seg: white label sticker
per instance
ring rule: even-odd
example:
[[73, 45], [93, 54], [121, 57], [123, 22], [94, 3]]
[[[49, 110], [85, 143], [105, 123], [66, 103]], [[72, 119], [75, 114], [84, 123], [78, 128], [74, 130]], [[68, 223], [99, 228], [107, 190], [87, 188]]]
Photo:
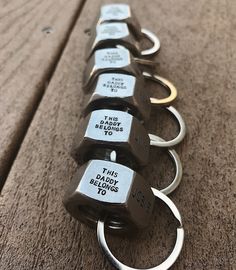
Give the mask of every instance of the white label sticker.
[[114, 73], [106, 73], [100, 75], [96, 86], [95, 93], [96, 93], [102, 96], [109, 97], [117, 97], [122, 98], [131, 96], [134, 94], [136, 78], [134, 76], [122, 74]]
[[95, 140], [113, 142], [126, 142], [128, 141], [131, 129], [133, 116], [125, 112], [113, 110], [98, 110], [92, 112], [89, 121], [85, 134], [85, 137], [90, 138]]

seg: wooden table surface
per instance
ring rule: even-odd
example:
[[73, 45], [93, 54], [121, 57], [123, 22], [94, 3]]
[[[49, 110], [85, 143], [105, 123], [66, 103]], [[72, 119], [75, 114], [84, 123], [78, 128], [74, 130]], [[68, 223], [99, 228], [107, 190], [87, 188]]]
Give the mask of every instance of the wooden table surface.
[[[79, 125], [84, 98], [81, 88], [82, 74], [85, 66], [84, 55], [86, 45], [89, 38], [87, 33], [101, 4], [109, 1], [91, 0], [67, 0], [29, 1], [23, 0], [7, 2], [2, 0], [0, 6], [0, 182], [3, 187], [0, 199], [0, 270], [43, 269], [105, 269], [113, 269], [101, 252], [98, 246], [95, 231], [81, 224], [69, 216], [61, 202], [65, 190], [76, 170], [76, 165], [69, 154], [74, 137]], [[183, 217], [186, 235], [184, 247], [180, 257], [172, 269], [220, 269], [236, 269], [236, 254], [235, 221], [236, 197], [235, 190], [236, 94], [235, 90], [236, 74], [236, 37], [235, 33], [236, 19], [236, 2], [227, 0], [218, 1], [210, 0], [189, 1], [185, 0], [173, 1], [148, 0], [137, 1], [124, 1], [130, 4], [137, 15], [141, 25], [158, 34], [162, 45], [161, 51], [155, 60], [159, 62], [158, 73], [172, 81], [176, 85], [179, 95], [175, 105], [184, 117], [188, 128], [188, 134], [183, 142], [176, 148], [183, 164], [184, 173], [181, 185], [170, 197], [175, 202]], [[161, 262], [171, 251], [175, 238], [175, 224], [171, 215], [164, 205], [157, 201], [149, 228], [135, 237], [108, 236], [109, 242], [112, 250], [120, 260], [131, 266], [140, 267], [149, 267]], [[164, 151], [152, 150], [149, 165], [142, 172], [151, 184], [160, 187], [166, 185], [173, 175], [172, 165]], [[150, 130], [159, 134], [166, 139], [174, 136], [173, 121], [165, 113], [154, 109], [149, 125]]]

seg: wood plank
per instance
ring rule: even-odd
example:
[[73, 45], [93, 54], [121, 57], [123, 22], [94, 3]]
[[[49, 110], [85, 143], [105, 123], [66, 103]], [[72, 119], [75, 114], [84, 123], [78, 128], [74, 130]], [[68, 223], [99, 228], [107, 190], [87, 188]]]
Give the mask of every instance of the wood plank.
[[[186, 238], [183, 251], [178, 261], [172, 269], [235, 269], [235, 221], [233, 213], [235, 206], [235, 185], [233, 178], [235, 159], [235, 123], [232, 119], [235, 115], [235, 39], [231, 36], [234, 30], [236, 5], [234, 1], [194, 1], [180, 0], [177, 4], [171, 0], [163, 1], [138, 1], [128, 1], [133, 7], [143, 25], [158, 33], [162, 42], [162, 51], [157, 58], [160, 63], [159, 73], [173, 81], [179, 90], [179, 97], [176, 106], [185, 117], [188, 127], [188, 135], [183, 143], [177, 148], [184, 166], [184, 176], [181, 186], [171, 197], [182, 213], [186, 232]], [[65, 189], [76, 170], [76, 166], [69, 154], [70, 149], [74, 136], [79, 125], [78, 121], [83, 103], [83, 95], [81, 89], [82, 72], [84, 68], [83, 56], [88, 37], [83, 33], [92, 22], [101, 1], [90, 0], [86, 4], [69, 40], [68, 44], [30, 127], [9, 175], [0, 200], [1, 212], [0, 269], [7, 269], [113, 269], [100, 252], [97, 243], [95, 232], [71, 218], [63, 208], [61, 201]], [[148, 267], [159, 262], [170, 252], [175, 237], [173, 219], [162, 204], [157, 203], [153, 219], [148, 230], [133, 239], [110, 236], [109, 242], [114, 253], [123, 261], [131, 266]], [[171, 164], [159, 156], [160, 152], [152, 151], [150, 164], [143, 173], [153, 185], [162, 184], [170, 178]], [[157, 130], [164, 126], [166, 130], [162, 136], [173, 135], [173, 130], [163, 119], [167, 120], [165, 115], [154, 113], [153, 120], [160, 119], [160, 122], [155, 121], [149, 128]]]
[[19, 0], [21, 1], [0, 2], [0, 32], [1, 36], [0, 49], [0, 132], [0, 188], [3, 183], [20, 146], [22, 140], [39, 102], [49, 81], [59, 57], [63, 49], [72, 26], [78, 14], [82, 0], [75, 0], [69, 1], [61, 0], [35, 1]]

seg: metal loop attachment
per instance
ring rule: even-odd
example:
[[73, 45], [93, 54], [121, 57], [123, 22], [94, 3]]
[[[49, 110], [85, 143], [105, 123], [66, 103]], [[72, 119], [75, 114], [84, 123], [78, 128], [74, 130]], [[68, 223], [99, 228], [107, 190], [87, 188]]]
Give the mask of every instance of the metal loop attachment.
[[[170, 185], [165, 188], [160, 190], [160, 192], [165, 193], [163, 194], [167, 195], [173, 192], [179, 185], [181, 181], [182, 177], [182, 173], [183, 173], [182, 169], [182, 165], [179, 157], [177, 153], [174, 149], [168, 149], [168, 153], [172, 159], [175, 165], [175, 176], [173, 180]], [[165, 141], [165, 140], [157, 136], [154, 138], [160, 141], [163, 142]], [[153, 190], [155, 190], [154, 188]]]
[[170, 94], [168, 97], [161, 99], [156, 98], [152, 97], [150, 99], [152, 105], [157, 105], [164, 106], [168, 105], [176, 99], [177, 95], [177, 90], [176, 88], [171, 82], [164, 78], [160, 76], [155, 74], [151, 74], [147, 72], [143, 72], [144, 79], [145, 78], [151, 80], [158, 83], [163, 86], [167, 89], [169, 90]]
[[171, 147], [176, 145], [182, 141], [186, 134], [186, 126], [184, 121], [182, 117], [178, 111], [172, 106], [170, 106], [165, 108], [174, 115], [179, 125], [180, 131], [179, 129], [179, 133], [174, 139], [167, 141], [160, 141], [158, 136], [157, 138], [157, 136], [153, 134], [149, 134], [150, 141], [150, 145], [160, 147]]
[[[151, 68], [151, 70], [155, 70], [158, 65], [159, 67], [159, 63], [152, 60], [147, 59], [143, 58], [133, 57], [133, 58], [136, 63], [141, 65], [143, 69], [143, 65], [145, 67]], [[123, 48], [125, 47], [119, 46], [116, 47], [119, 48]]]
[[[174, 263], [177, 259], [182, 249], [183, 244], [184, 240], [184, 229], [183, 229], [181, 216], [179, 211], [173, 202], [165, 195], [161, 192], [153, 188], [152, 189], [152, 190], [154, 194], [157, 198], [161, 200], [168, 206], [172, 213], [179, 223], [179, 227], [177, 229], [177, 233], [176, 242], [174, 247], [171, 253], [167, 259], [159, 265], [152, 268], [145, 269], [148, 270], [166, 270], [170, 268]], [[105, 255], [114, 267], [119, 270], [140, 270], [138, 269], [127, 266], [121, 262], [113, 255], [108, 246], [105, 238], [104, 225], [104, 220], [99, 220], [97, 226], [97, 235], [99, 244], [105, 254]]]
[[143, 56], [148, 56], [152, 55], [156, 53], [160, 50], [160, 41], [159, 39], [155, 34], [148, 30], [144, 28], [142, 28], [141, 31], [144, 37], [151, 41], [153, 43], [153, 47], [150, 48], [142, 51], [141, 54]]

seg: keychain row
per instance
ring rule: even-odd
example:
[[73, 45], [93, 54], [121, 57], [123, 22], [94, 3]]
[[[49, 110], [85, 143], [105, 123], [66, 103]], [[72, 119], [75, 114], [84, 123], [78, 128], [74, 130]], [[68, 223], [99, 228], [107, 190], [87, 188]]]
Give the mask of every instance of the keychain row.
[[[151, 269], [166, 270], [175, 262], [182, 248], [184, 233], [180, 213], [172, 201], [166, 196], [176, 189], [182, 179], [182, 167], [177, 152], [171, 148], [181, 142], [185, 135], [186, 131], [185, 123], [177, 110], [171, 104], [177, 96], [177, 91], [172, 83], [153, 72], [156, 67], [156, 63], [148, 58], [158, 52], [160, 48], [160, 41], [151, 31], [141, 28], [129, 5], [123, 4], [110, 4], [102, 7], [96, 21], [96, 25], [91, 31], [91, 35], [86, 54], [86, 67], [83, 80], [83, 89], [86, 95], [86, 102], [78, 133], [75, 138], [72, 153], [73, 157], [80, 167], [73, 179], [65, 195], [64, 202], [65, 207], [73, 217], [91, 226], [97, 226], [97, 232], [98, 240], [102, 249], [109, 260], [117, 269], [128, 270], [134, 269], [127, 266], [116, 259], [109, 249], [105, 239], [104, 231], [105, 227], [111, 232], [129, 232], [147, 227], [152, 214], [156, 197], [166, 203], [179, 223], [177, 230], [177, 239], [174, 249], [168, 258], [161, 264]], [[138, 171], [149, 163], [149, 157], [150, 147], [166, 147], [175, 165], [175, 176], [171, 184], [160, 191], [151, 187]], [[174, 139], [166, 141], [154, 134], [149, 134], [145, 127], [150, 117], [153, 107], [163, 107], [173, 115], [179, 125], [179, 133]], [[169, 92], [169, 96], [163, 99], [151, 98], [147, 88], [150, 80], [165, 87]], [[148, 49], [142, 49], [145, 39], [152, 43], [152, 47]]]

